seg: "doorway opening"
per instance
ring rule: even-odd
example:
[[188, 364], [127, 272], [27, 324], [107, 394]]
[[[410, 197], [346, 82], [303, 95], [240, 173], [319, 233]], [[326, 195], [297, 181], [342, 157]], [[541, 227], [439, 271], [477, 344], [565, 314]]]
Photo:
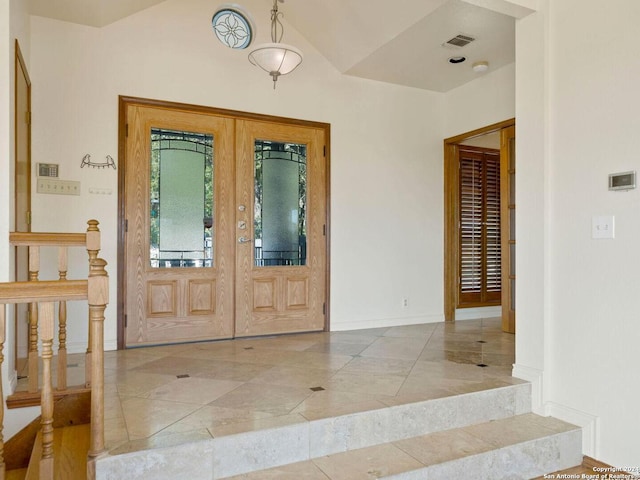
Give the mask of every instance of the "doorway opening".
[[[515, 118], [452, 137], [444, 140], [444, 204], [445, 226], [444, 265], [445, 321], [454, 321], [458, 312], [465, 308], [483, 307], [489, 305], [500, 305], [499, 311], [504, 332], [515, 333]], [[487, 160], [496, 155], [500, 160]]]
[[142, 99], [120, 97], [120, 110], [118, 334], [118, 348], [242, 337], [329, 330], [328, 309], [328, 244], [328, 147], [329, 124]]

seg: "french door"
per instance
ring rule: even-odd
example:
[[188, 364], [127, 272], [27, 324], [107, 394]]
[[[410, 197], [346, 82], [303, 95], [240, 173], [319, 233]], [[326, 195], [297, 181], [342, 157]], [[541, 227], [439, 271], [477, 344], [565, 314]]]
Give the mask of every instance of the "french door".
[[121, 199], [124, 222], [121, 283], [124, 346], [204, 340], [268, 334], [324, 330], [325, 320], [327, 255], [326, 250], [326, 170], [324, 128], [244, 118], [205, 109], [192, 110], [176, 107], [131, 103], [124, 105], [124, 142], [125, 166]]

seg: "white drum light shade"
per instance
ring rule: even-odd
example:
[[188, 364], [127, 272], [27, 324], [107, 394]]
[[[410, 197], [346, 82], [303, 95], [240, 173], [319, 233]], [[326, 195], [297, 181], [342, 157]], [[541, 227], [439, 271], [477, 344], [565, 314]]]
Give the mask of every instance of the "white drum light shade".
[[301, 51], [295, 47], [281, 43], [265, 43], [257, 46], [248, 56], [250, 62], [254, 65], [259, 67], [271, 75], [276, 82], [278, 76], [287, 74], [293, 71], [303, 61], [303, 55]]

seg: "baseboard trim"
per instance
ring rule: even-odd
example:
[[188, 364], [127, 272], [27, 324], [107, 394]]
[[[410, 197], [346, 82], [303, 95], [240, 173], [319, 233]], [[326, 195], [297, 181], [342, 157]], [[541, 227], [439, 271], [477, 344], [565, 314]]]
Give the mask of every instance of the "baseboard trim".
[[532, 404], [531, 406], [532, 412], [539, 414], [544, 415], [544, 407], [542, 397], [543, 375], [543, 371], [535, 368], [517, 364], [514, 364], [512, 371], [512, 376], [527, 381], [531, 383], [531, 400]]
[[[87, 342], [71, 342], [67, 344], [67, 350], [68, 354], [86, 353], [87, 347]], [[104, 351], [117, 350], [117, 340], [104, 340]]]
[[598, 438], [599, 438], [600, 418], [582, 411], [560, 404], [556, 402], [549, 401], [545, 403], [545, 416], [552, 416], [559, 419], [578, 426], [582, 428], [582, 449], [583, 455], [594, 458], [598, 458], [600, 452]]
[[404, 317], [394, 318], [370, 319], [344, 322], [339, 322], [335, 321], [331, 322], [331, 331], [361, 330], [361, 329], [378, 328], [412, 325], [434, 323], [444, 322], [444, 315], [435, 314], [433, 315], [424, 315]]
[[456, 309], [455, 312], [455, 320], [467, 320], [500, 317], [502, 313], [501, 306], [496, 306], [494, 307], [480, 307]]
[[9, 381], [9, 390], [10, 394], [11, 394], [16, 391], [17, 387], [18, 379], [17, 371], [13, 370], [10, 374]]

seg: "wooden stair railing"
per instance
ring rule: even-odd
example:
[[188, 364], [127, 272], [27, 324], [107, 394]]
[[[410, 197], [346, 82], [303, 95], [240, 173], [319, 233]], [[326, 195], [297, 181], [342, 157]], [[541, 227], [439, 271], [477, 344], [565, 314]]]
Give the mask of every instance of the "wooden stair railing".
[[[28, 247], [29, 277], [30, 282], [39, 281], [40, 269], [40, 247], [58, 247], [58, 280], [62, 282], [67, 280], [68, 262], [68, 247], [84, 247], [88, 252], [89, 263], [97, 258], [101, 245], [99, 222], [95, 220], [89, 220], [86, 233], [11, 232], [9, 236], [11, 246], [19, 247]], [[17, 392], [8, 399], [7, 408], [14, 408], [39, 404], [38, 339], [39, 313], [37, 302], [29, 303], [28, 377], [28, 383], [27, 392]], [[57, 376], [56, 397], [69, 389], [67, 383], [67, 308], [66, 301], [59, 301], [58, 306], [58, 329]], [[89, 327], [89, 335], [85, 361], [85, 381], [82, 387], [89, 388], [91, 383], [92, 332]]]
[[[90, 479], [95, 477], [95, 459], [104, 452], [104, 360], [103, 339], [104, 313], [108, 300], [108, 276], [105, 268], [106, 262], [99, 258], [91, 261], [88, 280], [77, 280], [0, 283], [0, 366], [3, 359], [3, 348], [5, 337], [6, 313], [6, 304], [37, 303], [40, 315], [40, 333], [42, 344], [43, 384], [41, 391], [42, 454], [40, 460], [40, 480], [53, 480], [54, 470], [53, 445], [53, 406], [54, 402], [51, 369], [52, 347], [54, 332], [55, 303], [78, 300], [88, 300], [89, 310], [89, 319], [92, 341], [91, 348], [94, 355], [92, 359], [90, 442], [87, 464], [87, 474]], [[5, 472], [3, 431], [3, 423], [0, 423], [0, 480], [4, 480]], [[4, 402], [0, 402], [0, 422], [4, 417]], [[0, 387], [2, 381], [0, 368]]]
[[[58, 305], [58, 319], [61, 327], [58, 333], [60, 346], [64, 362], [58, 363], [58, 369], [66, 371], [66, 301], [88, 300], [89, 338], [86, 359], [87, 364], [85, 386], [90, 386], [90, 442], [87, 461], [87, 479], [95, 478], [95, 459], [104, 452], [104, 313], [108, 300], [108, 278], [105, 260], [96, 257], [101, 246], [97, 220], [90, 220], [87, 234], [47, 233], [11, 233], [11, 244], [29, 247], [30, 281], [0, 283], [0, 400], [3, 400], [1, 369], [4, 358], [4, 345], [6, 338], [6, 304], [28, 304], [37, 322], [30, 322], [30, 361], [36, 368], [29, 366], [29, 385], [32, 389], [32, 378], [36, 378], [35, 389], [38, 390], [38, 330], [41, 338], [42, 356], [42, 387], [39, 392], [39, 403], [41, 407], [41, 431], [42, 443], [39, 473], [40, 480], [52, 480], [54, 475], [53, 438], [54, 389], [52, 382], [52, 366], [56, 305]], [[89, 253], [89, 269], [88, 278], [84, 280], [67, 280], [67, 246], [85, 246]], [[38, 281], [40, 246], [59, 246], [58, 264], [59, 280]], [[4, 415], [4, 401], [0, 401], [0, 480], [5, 480], [4, 441], [3, 437]], [[68, 389], [64, 372], [59, 378], [58, 389]]]

